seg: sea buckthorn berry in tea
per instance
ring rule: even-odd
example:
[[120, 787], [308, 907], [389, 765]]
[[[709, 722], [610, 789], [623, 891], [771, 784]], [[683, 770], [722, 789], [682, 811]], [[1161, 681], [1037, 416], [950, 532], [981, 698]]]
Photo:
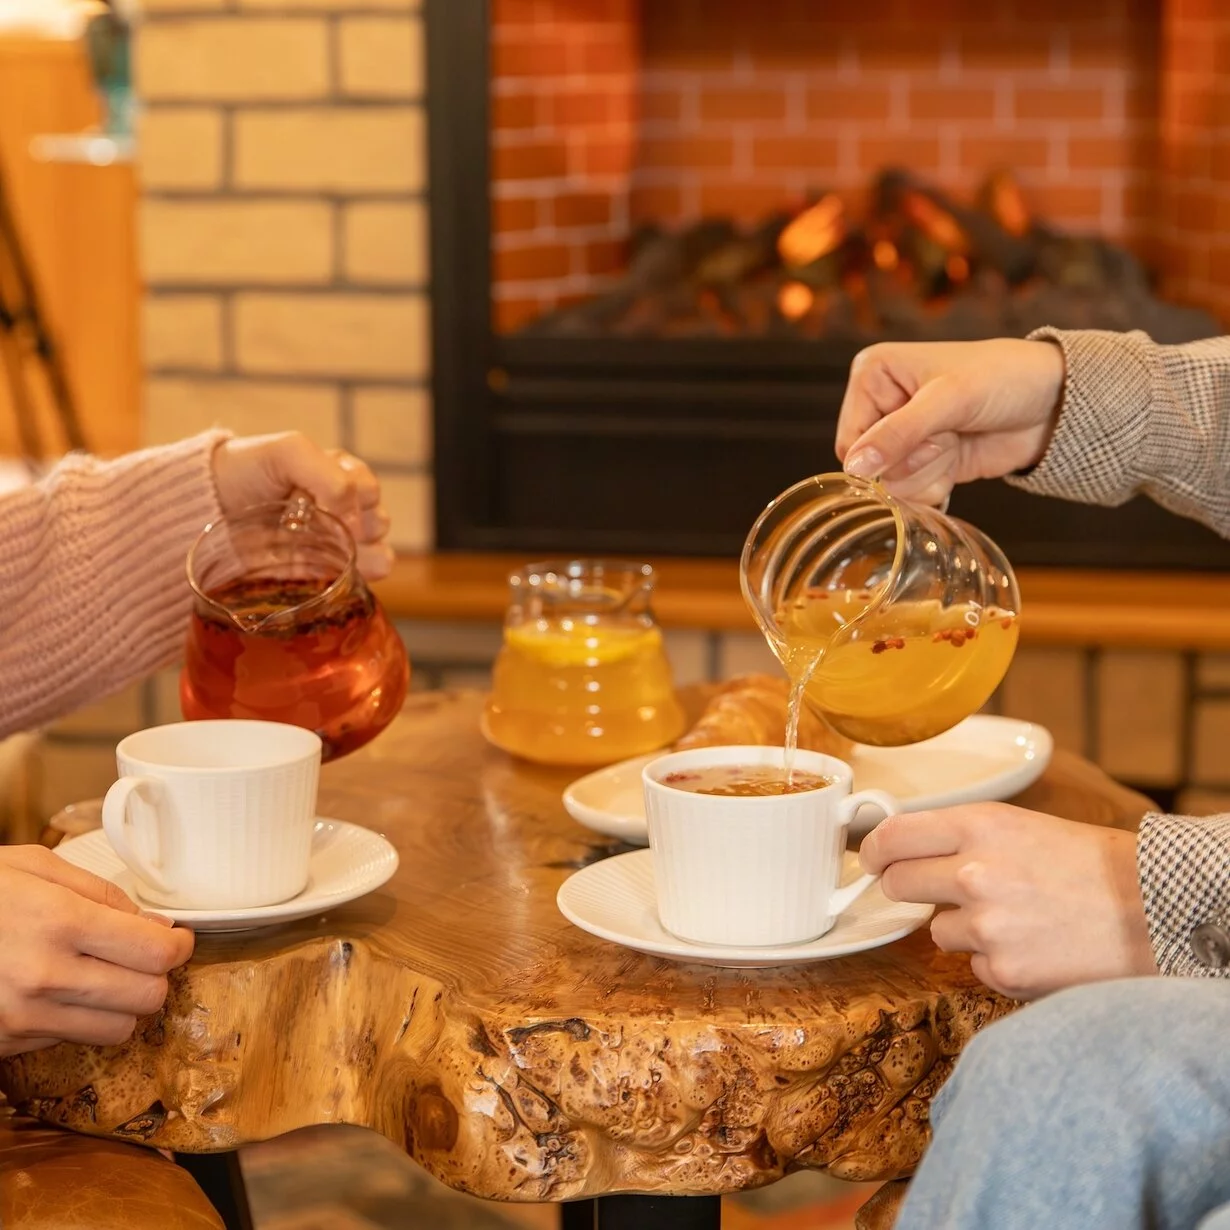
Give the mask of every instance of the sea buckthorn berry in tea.
[[662, 784], [684, 791], [705, 795], [737, 797], [773, 796], [802, 793], [823, 789], [834, 784], [836, 779], [817, 774], [796, 770], [789, 774], [784, 769], [771, 766], [751, 766], [723, 765], [670, 773], [661, 779]]
[[[901, 603], [873, 610], [862, 592], [837, 590], [822, 598], [815, 591], [805, 592], [776, 613], [784, 644], [783, 658], [790, 677], [805, 680], [804, 693], [809, 703], [843, 734], [861, 743], [901, 745], [929, 737], [978, 710], [1003, 676], [1016, 648], [1019, 624], [1014, 614], [997, 608], [980, 609], [969, 603], [944, 608], [937, 602]], [[856, 635], [840, 635], [851, 625]]]

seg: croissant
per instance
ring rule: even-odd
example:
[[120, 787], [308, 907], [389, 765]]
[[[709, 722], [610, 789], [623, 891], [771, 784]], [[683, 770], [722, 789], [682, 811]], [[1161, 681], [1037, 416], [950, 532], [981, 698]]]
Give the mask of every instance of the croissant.
[[[710, 746], [733, 745], [757, 745], [780, 746], [784, 744], [790, 686], [786, 679], [769, 675], [755, 674], [738, 677], [725, 684], [711, 700], [695, 725], [677, 741], [674, 749], [680, 751]], [[842, 758], [848, 757], [853, 747], [851, 742], [830, 728], [823, 720], [804, 705], [799, 720], [798, 747]]]

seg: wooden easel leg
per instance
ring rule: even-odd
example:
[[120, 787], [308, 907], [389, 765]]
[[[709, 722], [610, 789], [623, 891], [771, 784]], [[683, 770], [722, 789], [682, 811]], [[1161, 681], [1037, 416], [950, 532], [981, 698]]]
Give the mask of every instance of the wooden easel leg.
[[12, 391], [23, 450], [36, 466], [42, 459], [35, 413], [25, 382], [27, 357], [42, 364], [51, 397], [51, 404], [69, 447], [84, 450], [86, 444], [72, 392], [65, 373], [60, 354], [51, 336], [40, 303], [34, 275], [26, 257], [6, 193], [3, 176], [0, 168], [0, 343], [6, 348], [3, 357], [5, 372]]
[[175, 1161], [190, 1174], [219, 1214], [228, 1230], [254, 1230], [238, 1152], [191, 1155], [175, 1154]]
[[0, 267], [0, 364], [9, 388], [22, 452], [27, 463], [34, 467], [41, 459], [41, 450], [35, 409], [26, 383], [25, 358], [16, 334], [17, 323], [12, 310], [5, 302], [3, 271]]

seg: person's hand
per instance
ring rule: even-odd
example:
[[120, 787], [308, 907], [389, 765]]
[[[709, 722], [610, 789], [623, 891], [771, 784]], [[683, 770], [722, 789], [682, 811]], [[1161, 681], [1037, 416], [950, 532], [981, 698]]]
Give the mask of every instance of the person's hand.
[[1048, 446], [1060, 408], [1065, 369], [1062, 350], [1051, 342], [1008, 339], [965, 343], [881, 343], [864, 350], [854, 360], [840, 415], [835, 449], [847, 472], [863, 478], [880, 478], [894, 495], [921, 503], [942, 504], [956, 483], [999, 477], [1038, 463]]
[[167, 995], [167, 973], [187, 961], [195, 946], [192, 931], [171, 927], [168, 920], [142, 915], [135, 904], [115, 885], [69, 864], [41, 846], [0, 847], [0, 1057], [48, 1047], [60, 1041], [99, 1045], [120, 1044], [132, 1035], [137, 1019], [161, 1009]]
[[1029, 999], [1068, 986], [1104, 979], [1157, 973], [1137, 876], [1136, 837], [1131, 833], [1065, 820], [996, 802], [892, 816], [880, 823], [863, 841], [859, 858], [866, 871], [882, 874], [881, 887], [888, 899], [956, 906], [935, 914], [930, 933], [941, 950], [971, 952], [973, 972], [988, 986], [1015, 999]]
[[213, 474], [222, 512], [232, 515], [254, 504], [271, 503], [286, 499], [296, 490], [306, 491], [319, 506], [339, 517], [348, 526], [358, 546], [357, 566], [366, 578], [377, 581], [391, 570], [394, 554], [385, 540], [391, 521], [381, 502], [380, 484], [368, 466], [361, 460], [341, 450], [323, 450], [298, 431], [256, 437], [236, 438], [223, 443], [214, 451]]

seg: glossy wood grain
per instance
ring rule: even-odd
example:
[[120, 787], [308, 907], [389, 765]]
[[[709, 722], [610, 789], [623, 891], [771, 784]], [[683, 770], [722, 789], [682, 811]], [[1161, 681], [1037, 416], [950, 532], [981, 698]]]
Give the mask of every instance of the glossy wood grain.
[[[482, 743], [477, 724], [482, 698], [470, 693], [413, 697], [402, 718], [369, 749], [325, 768], [320, 810], [385, 832], [401, 852], [401, 870], [384, 890], [321, 919], [247, 936], [200, 938], [192, 964], [175, 977], [167, 1010], [142, 1024], [132, 1044], [107, 1050], [66, 1046], [0, 1063], [0, 1084], [23, 1109], [79, 1131], [187, 1151], [231, 1148], [317, 1122], [356, 1122], [385, 1133], [445, 1182], [485, 1197], [554, 1201], [614, 1191], [724, 1192], [772, 1181], [794, 1166], [824, 1167], [851, 1180], [889, 1177], [910, 1171], [927, 1140], [926, 1104], [972, 1033], [1013, 1006], [976, 982], [965, 959], [936, 951], [926, 930], [875, 952], [820, 964], [764, 971], [724, 971], [649, 959], [570, 927], [553, 905], [557, 888], [571, 871], [611, 852], [609, 846], [565, 816], [559, 798], [569, 773], [520, 765]], [[1020, 801], [1061, 815], [1131, 828], [1148, 804], [1083, 762], [1063, 754]]]

